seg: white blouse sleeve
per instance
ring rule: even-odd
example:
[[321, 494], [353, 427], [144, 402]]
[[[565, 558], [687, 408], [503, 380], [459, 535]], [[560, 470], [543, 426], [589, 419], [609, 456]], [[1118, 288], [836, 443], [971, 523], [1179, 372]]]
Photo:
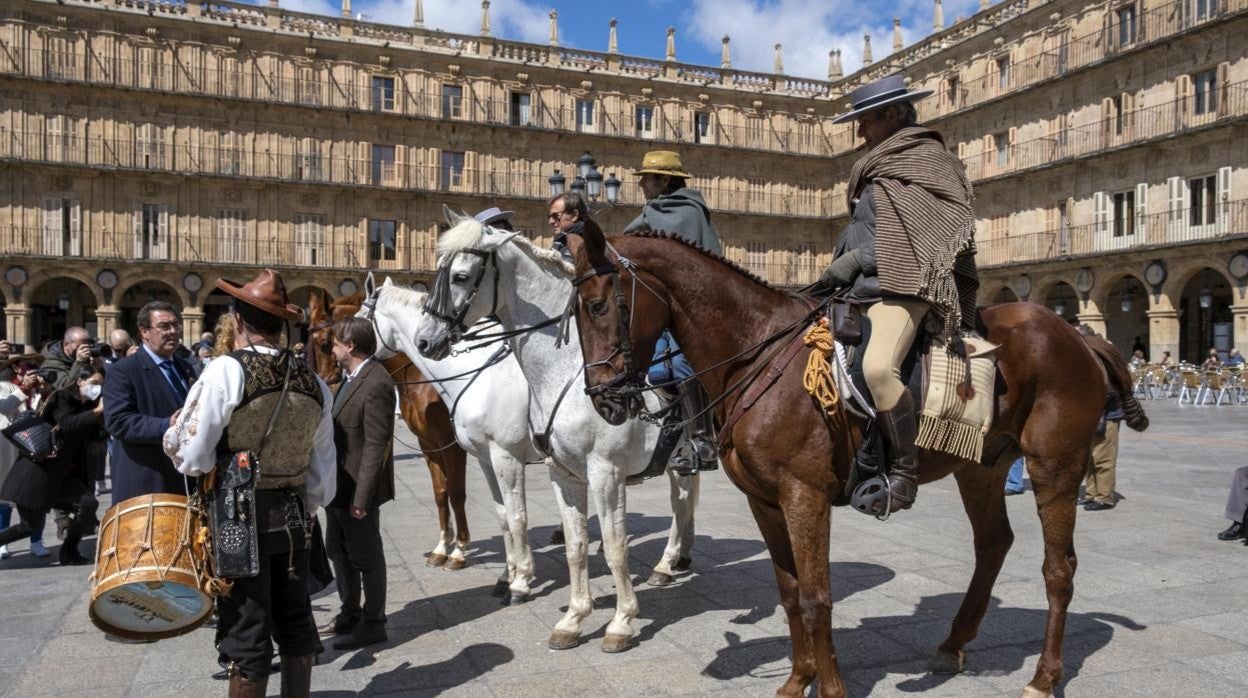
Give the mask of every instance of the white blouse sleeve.
[[237, 360], [222, 357], [209, 363], [189, 392], [185, 405], [177, 420], [166, 432], [163, 439], [164, 451], [170, 456], [176, 469], [183, 474], [196, 477], [212, 471], [215, 467], [217, 447], [235, 409], [242, 399], [245, 378], [243, 368]]

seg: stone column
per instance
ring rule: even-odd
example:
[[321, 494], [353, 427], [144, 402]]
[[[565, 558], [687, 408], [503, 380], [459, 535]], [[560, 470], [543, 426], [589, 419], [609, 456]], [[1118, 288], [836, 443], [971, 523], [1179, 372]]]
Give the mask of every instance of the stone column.
[[98, 336], [107, 342], [109, 334], [114, 330], [117, 329], [121, 312], [117, 306], [111, 305], [104, 305], [96, 308], [96, 314], [98, 326]]
[[1077, 319], [1080, 324], [1086, 324], [1090, 327], [1099, 335], [1108, 340], [1106, 323], [1102, 308], [1094, 301], [1090, 299], [1082, 304], [1082, 311], [1077, 315]]
[[1149, 320], [1149, 339], [1150, 343], [1149, 352], [1149, 357], [1161, 357], [1163, 351], [1169, 351], [1176, 361], [1180, 359], [1179, 348], [1180, 327], [1178, 311], [1173, 308], [1168, 298], [1163, 296], [1159, 302], [1150, 302], [1150, 307], [1147, 313]]
[[203, 325], [205, 314], [202, 305], [198, 306], [191, 306], [185, 307], [182, 311], [183, 333], [183, 343], [189, 346], [199, 341], [199, 336], [203, 331]]
[[23, 303], [12, 303], [5, 306], [6, 330], [6, 336], [13, 342], [27, 344], [31, 342], [30, 331], [33, 314], [33, 308]]
[[1232, 337], [1232, 347], [1239, 349], [1242, 354], [1248, 351], [1248, 302], [1241, 301], [1242, 305], [1231, 305], [1231, 311], [1233, 320]]

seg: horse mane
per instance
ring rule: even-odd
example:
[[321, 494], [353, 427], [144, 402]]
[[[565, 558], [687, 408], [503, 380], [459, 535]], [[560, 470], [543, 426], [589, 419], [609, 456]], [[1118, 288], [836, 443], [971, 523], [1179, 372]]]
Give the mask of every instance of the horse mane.
[[493, 234], [510, 236], [509, 240], [541, 265], [566, 277], [572, 277], [575, 273], [574, 267], [565, 260], [559, 252], [539, 247], [523, 235], [491, 228], [471, 218], [465, 218], [443, 233], [439, 238], [437, 247], [440, 258], [459, 251], [479, 249], [487, 231]]
[[410, 287], [392, 283], [390, 286], [384, 287], [393, 290], [403, 292], [398, 294], [393, 294], [392, 298], [396, 304], [409, 308], [422, 311], [428, 294], [425, 292]]
[[725, 257], [685, 238], [667, 233], [648, 230], [643, 230], [624, 236], [629, 237], [675, 241], [700, 253], [723, 265], [732, 271], [770, 290], [786, 295], [793, 295], [788, 291], [778, 288], [752, 271]]

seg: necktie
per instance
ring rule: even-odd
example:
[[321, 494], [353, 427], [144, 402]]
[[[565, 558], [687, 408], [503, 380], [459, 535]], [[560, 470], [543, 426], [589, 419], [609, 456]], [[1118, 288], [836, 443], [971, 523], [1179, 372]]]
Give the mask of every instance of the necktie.
[[335, 397], [333, 406], [336, 408], [344, 397], [351, 379], [348, 375], [341, 383]]
[[188, 394], [188, 391], [185, 386], [181, 377], [174, 366], [172, 361], [165, 359], [160, 365], [176, 395], [179, 403], [184, 402]]

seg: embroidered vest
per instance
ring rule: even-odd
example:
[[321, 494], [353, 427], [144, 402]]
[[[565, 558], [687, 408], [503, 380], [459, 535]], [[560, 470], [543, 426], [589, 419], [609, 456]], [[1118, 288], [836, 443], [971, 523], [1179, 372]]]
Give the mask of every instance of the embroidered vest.
[[[310, 464], [310, 456], [313, 439], [321, 417], [323, 398], [314, 374], [302, 361], [297, 361], [291, 371], [290, 383], [285, 406], [277, 420], [262, 453], [258, 455], [260, 477], [256, 486], [262, 490], [303, 487]], [[281, 395], [287, 365], [277, 356], [240, 349], [229, 356], [239, 362], [244, 370], [244, 390], [241, 402], [235, 409], [217, 451], [224, 454], [258, 450], [272, 414]]]

